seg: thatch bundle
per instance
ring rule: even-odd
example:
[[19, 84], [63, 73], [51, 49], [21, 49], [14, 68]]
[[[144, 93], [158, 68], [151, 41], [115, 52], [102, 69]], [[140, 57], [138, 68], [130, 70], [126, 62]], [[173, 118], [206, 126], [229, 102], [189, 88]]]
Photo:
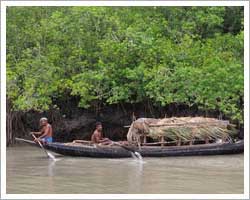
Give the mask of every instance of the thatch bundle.
[[181, 117], [179, 118], [174, 117], [170, 118], [158, 119], [146, 118], [142, 118], [138, 119], [132, 123], [129, 129], [127, 136], [128, 141], [131, 142], [137, 140], [141, 135], [145, 135], [150, 137], [154, 139], [158, 139], [161, 135], [167, 140], [176, 141], [180, 139], [183, 141], [188, 141], [196, 139], [203, 140], [209, 139], [210, 140], [221, 139], [225, 140], [229, 138], [237, 133], [237, 131], [234, 127], [234, 125], [230, 124], [229, 121], [214, 119], [215, 118], [193, 117]]

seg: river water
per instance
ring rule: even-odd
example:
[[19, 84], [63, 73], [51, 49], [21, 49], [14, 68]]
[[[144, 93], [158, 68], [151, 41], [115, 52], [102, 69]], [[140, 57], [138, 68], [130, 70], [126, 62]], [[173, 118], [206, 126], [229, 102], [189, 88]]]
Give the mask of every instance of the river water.
[[30, 146], [19, 146], [15, 147], [7, 148], [7, 194], [37, 194], [41, 193], [54, 194], [88, 194], [112, 193], [121, 194], [146, 193], [157, 194], [179, 194], [183, 193], [206, 194], [217, 194], [243, 193], [244, 169], [243, 154], [236, 155], [216, 156], [177, 157], [157, 158], [145, 158], [141, 161], [132, 158], [122, 159], [103, 159], [85, 158], [65, 157], [57, 155], [55, 161], [48, 160], [45, 154], [41, 149]]

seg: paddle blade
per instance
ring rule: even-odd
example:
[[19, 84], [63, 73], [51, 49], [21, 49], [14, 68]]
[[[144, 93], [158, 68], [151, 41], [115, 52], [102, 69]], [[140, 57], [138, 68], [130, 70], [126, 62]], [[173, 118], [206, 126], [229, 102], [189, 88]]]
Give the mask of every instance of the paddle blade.
[[47, 153], [48, 157], [53, 160], [55, 160], [55, 157], [52, 153], [48, 152]]
[[134, 153], [139, 160], [142, 160], [142, 157], [140, 153], [138, 152], [136, 152]]

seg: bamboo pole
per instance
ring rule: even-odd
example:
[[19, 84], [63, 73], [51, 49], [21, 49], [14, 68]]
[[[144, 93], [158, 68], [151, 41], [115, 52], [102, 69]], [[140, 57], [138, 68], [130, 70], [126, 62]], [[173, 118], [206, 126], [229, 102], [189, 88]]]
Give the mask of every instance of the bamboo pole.
[[[183, 126], [194, 126], [194, 125], [198, 127], [199, 127], [200, 124], [201, 128], [203, 124], [203, 126], [206, 125], [211, 125], [224, 126], [229, 125], [233, 126], [235, 125], [231, 124], [227, 121], [222, 121], [224, 122], [194, 122], [178, 123], [173, 123], [157, 124], [149, 124], [149, 127], [157, 127], [166, 126], [170, 127]], [[125, 128], [130, 128], [130, 125], [126, 125], [126, 126], [123, 127]]]
[[[164, 144], [176, 144], [176, 141], [172, 141], [168, 142], [164, 140], [164, 142], [158, 142], [146, 143], [142, 143], [142, 145], [146, 146], [150, 146]], [[200, 139], [194, 140], [195, 139], [191, 140], [186, 140], [183, 142], [192, 142], [190, 141], [195, 142], [205, 142], [205, 140], [198, 140]]]
[[164, 140], [165, 142], [164, 137], [165, 136], [160, 136], [161, 147], [162, 146], [164, 146]]

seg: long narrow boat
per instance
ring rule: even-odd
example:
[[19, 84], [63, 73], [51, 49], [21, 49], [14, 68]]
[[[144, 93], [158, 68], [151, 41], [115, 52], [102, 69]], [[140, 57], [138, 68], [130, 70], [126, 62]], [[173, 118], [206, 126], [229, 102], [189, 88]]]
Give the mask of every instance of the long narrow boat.
[[[133, 150], [138, 152], [144, 157], [157, 157], [180, 156], [217, 155], [230, 154], [236, 154], [244, 152], [244, 141], [240, 140], [235, 143], [222, 143], [200, 144], [194, 145], [172, 146], [142, 146], [141, 149], [133, 146]], [[122, 158], [131, 157], [131, 152], [120, 146], [90, 145], [75, 143], [63, 143], [53, 142], [55, 143], [50, 143], [44, 146], [46, 149], [59, 154], [67, 156], [93, 157], [98, 158]], [[36, 143], [32, 141], [19, 138], [16, 138], [16, 140], [25, 142], [35, 146], [40, 147]]]

